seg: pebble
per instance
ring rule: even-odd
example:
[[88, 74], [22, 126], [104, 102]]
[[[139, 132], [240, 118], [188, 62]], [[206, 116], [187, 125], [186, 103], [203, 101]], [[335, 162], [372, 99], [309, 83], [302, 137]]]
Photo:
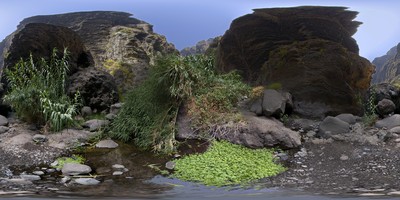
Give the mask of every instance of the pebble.
[[112, 165], [113, 170], [114, 169], [121, 170], [125, 168], [125, 166], [120, 164], [116, 164]]
[[117, 176], [119, 176], [123, 174], [123, 172], [121, 171], [115, 171], [115, 173], [114, 171], [112, 175]]
[[32, 139], [33, 139], [34, 142], [42, 143], [46, 141], [47, 139], [45, 135], [39, 134], [35, 134]]
[[168, 161], [165, 165], [166, 168], [170, 170], [173, 170], [174, 169], [176, 164], [174, 164], [176, 163], [172, 161]]
[[349, 159], [349, 157], [348, 156], [343, 154], [342, 156], [341, 154], [340, 160], [345, 161]]
[[42, 171], [36, 171], [32, 172], [32, 173], [39, 176], [44, 175], [44, 172]]
[[285, 153], [278, 153], [276, 156], [280, 158], [280, 160], [285, 161], [289, 159], [289, 156]]

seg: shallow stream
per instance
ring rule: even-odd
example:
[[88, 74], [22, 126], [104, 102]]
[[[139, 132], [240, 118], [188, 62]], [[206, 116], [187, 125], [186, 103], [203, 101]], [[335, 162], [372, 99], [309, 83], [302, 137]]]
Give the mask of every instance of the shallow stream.
[[[320, 199], [324, 200], [346, 198], [347, 200], [358, 199], [367, 199], [371, 197], [359, 197], [332, 195], [310, 194], [300, 190], [290, 190], [278, 188], [264, 188], [256, 184], [245, 187], [226, 187], [222, 188], [208, 187], [198, 184], [186, 182], [160, 175], [160, 170], [164, 170], [164, 164], [172, 158], [160, 157], [148, 152], [140, 151], [130, 145], [120, 144], [119, 148], [110, 150], [98, 149], [91, 149], [87, 150], [82, 154], [87, 160], [87, 164], [91, 166], [101, 183], [95, 186], [85, 186], [73, 184], [69, 185], [60, 183], [61, 178], [58, 173], [43, 177], [43, 179], [35, 183], [36, 188], [45, 188], [48, 190], [39, 190], [42, 192], [36, 192], [18, 193], [6, 195], [0, 195], [0, 199], [32, 200], [63, 198], [72, 199], [148, 199], [182, 200], [187, 199], [193, 200], [208, 199], [228, 200], [241, 199], [274, 199], [278, 200], [285, 199], [291, 200], [306, 199]], [[129, 170], [120, 175], [113, 175], [112, 165], [120, 164], [125, 166]], [[204, 151], [204, 143], [191, 143], [189, 148], [184, 148], [192, 151]], [[187, 151], [180, 154], [191, 153]], [[384, 199], [392, 199], [387, 197]]]

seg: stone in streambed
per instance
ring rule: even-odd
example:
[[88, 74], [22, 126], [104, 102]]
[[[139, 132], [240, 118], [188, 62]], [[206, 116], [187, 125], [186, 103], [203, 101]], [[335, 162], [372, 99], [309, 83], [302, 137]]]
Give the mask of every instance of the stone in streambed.
[[75, 179], [75, 182], [82, 185], [96, 185], [100, 183], [101, 182], [93, 178], [77, 178], [79, 179]]
[[117, 148], [118, 146], [118, 144], [112, 140], [110, 139], [106, 139], [108, 140], [103, 140], [98, 142], [95, 146], [97, 147], [95, 148]]
[[65, 163], [63, 167], [61, 171], [62, 171], [63, 175], [74, 175], [87, 174], [91, 172], [92, 171], [91, 167], [86, 165], [74, 163]]

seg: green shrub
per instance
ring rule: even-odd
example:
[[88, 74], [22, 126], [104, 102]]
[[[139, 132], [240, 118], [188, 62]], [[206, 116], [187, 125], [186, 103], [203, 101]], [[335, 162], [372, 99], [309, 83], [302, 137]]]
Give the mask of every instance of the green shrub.
[[41, 124], [46, 124], [54, 131], [58, 131], [74, 122], [73, 118], [76, 113], [77, 107], [79, 104], [79, 93], [76, 94], [74, 99], [71, 100], [66, 94], [66, 78], [68, 70], [68, 55], [67, 50], [64, 50], [62, 58], [58, 59], [58, 54], [55, 48], [52, 54], [48, 61], [42, 58], [37, 61], [31, 56], [25, 62], [22, 58], [12, 69], [6, 69], [5, 72], [9, 85], [9, 92], [5, 95], [4, 100], [9, 103], [16, 112], [19, 117], [26, 121]]
[[118, 116], [111, 125], [111, 134], [112, 136], [125, 141], [134, 140], [136, 145], [145, 148], [151, 148], [155, 151], [170, 152], [175, 149], [176, 120], [179, 109], [183, 103], [187, 103], [189, 108], [189, 113], [192, 118], [194, 128], [205, 130], [210, 126], [229, 118], [226, 114], [235, 112], [234, 107], [240, 97], [248, 93], [250, 88], [241, 82], [239, 76], [235, 73], [231, 73], [223, 75], [217, 74], [214, 70], [214, 58], [202, 55], [190, 56], [185, 57], [174, 55], [170, 55], [158, 59], [155, 65], [151, 67], [149, 77], [145, 82], [135, 89], [129, 92], [125, 98], [126, 101]]
[[376, 112], [376, 108], [377, 106], [375, 102], [376, 102], [376, 93], [374, 89], [371, 89], [370, 92], [369, 96], [365, 104], [364, 111], [365, 109], [364, 115], [362, 118], [363, 124], [367, 126], [371, 126], [377, 121], [378, 117], [377, 113]]
[[182, 180], [199, 182], [211, 186], [222, 186], [247, 183], [254, 180], [276, 175], [286, 169], [284, 167], [274, 162], [273, 154], [272, 150], [264, 149], [249, 149], [240, 145], [236, 145], [223, 141], [220, 142], [214, 141], [209, 149], [204, 154], [193, 154], [174, 161], [176, 162], [174, 176]]

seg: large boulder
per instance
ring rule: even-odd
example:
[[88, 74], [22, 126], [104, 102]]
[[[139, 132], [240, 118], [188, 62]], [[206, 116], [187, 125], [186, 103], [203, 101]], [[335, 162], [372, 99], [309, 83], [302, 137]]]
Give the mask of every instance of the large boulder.
[[386, 99], [382, 99], [384, 100], [379, 101], [376, 107], [376, 109], [377, 113], [381, 116], [387, 116], [394, 113], [396, 106], [393, 102], [393, 101]]
[[391, 129], [395, 127], [400, 126], [400, 116], [398, 113], [387, 118], [381, 119], [383, 120], [378, 120], [375, 124], [376, 127], [379, 128], [384, 128]]
[[285, 149], [296, 148], [301, 145], [301, 137], [299, 133], [291, 130], [285, 127], [281, 122], [271, 119], [264, 117], [258, 117], [252, 114], [245, 114], [244, 117], [247, 123], [244, 126], [230, 125], [229, 124], [222, 129], [227, 130], [223, 133], [218, 132], [214, 133], [217, 138], [226, 140], [231, 142], [235, 144], [239, 144], [251, 148], [256, 148], [271, 147], [278, 146]]
[[278, 118], [281, 114], [285, 113], [286, 107], [286, 100], [278, 91], [270, 89], [266, 89], [263, 94], [262, 107], [262, 111], [264, 115], [268, 117], [271, 116], [278, 116]]
[[69, 28], [77, 33], [93, 57], [95, 67], [105, 69], [116, 78], [117, 84], [121, 91], [123, 92], [135, 86], [143, 81], [146, 77], [150, 64], [153, 64], [157, 56], [173, 53], [178, 53], [173, 44], [167, 42], [165, 37], [154, 32], [151, 24], [132, 17], [132, 14], [123, 12], [103, 11], [95, 11], [91, 12], [81, 12], [51, 15], [45, 15], [30, 17], [23, 20], [18, 27], [18, 29], [30, 23], [45, 23]]
[[246, 81], [254, 85], [262, 84], [267, 85], [279, 83], [283, 90], [290, 92], [293, 96], [294, 104], [294, 111], [302, 115], [312, 117], [323, 117], [328, 114], [335, 115], [343, 113], [361, 114], [363, 109], [360, 101], [369, 86], [374, 67], [368, 60], [359, 56], [357, 43], [351, 36], [355, 33], [360, 22], [353, 21], [358, 12], [349, 11], [342, 7], [297, 7], [290, 8], [255, 9], [253, 14], [249, 14], [236, 19], [232, 23], [229, 30], [222, 37], [217, 54], [217, 61], [220, 70], [226, 72], [234, 70], [238, 70]]
[[328, 116], [322, 121], [319, 127], [319, 130], [318, 135], [322, 137], [327, 138], [331, 137], [333, 135], [343, 134], [350, 133], [350, 127], [349, 123], [345, 122], [338, 118], [330, 116]]
[[111, 75], [106, 72], [105, 72], [92, 67], [83, 69], [72, 75], [69, 79], [68, 94], [72, 97], [78, 90], [84, 102], [84, 104], [90, 107], [99, 111], [109, 109], [110, 106], [118, 101], [117, 87], [114, 79]]

